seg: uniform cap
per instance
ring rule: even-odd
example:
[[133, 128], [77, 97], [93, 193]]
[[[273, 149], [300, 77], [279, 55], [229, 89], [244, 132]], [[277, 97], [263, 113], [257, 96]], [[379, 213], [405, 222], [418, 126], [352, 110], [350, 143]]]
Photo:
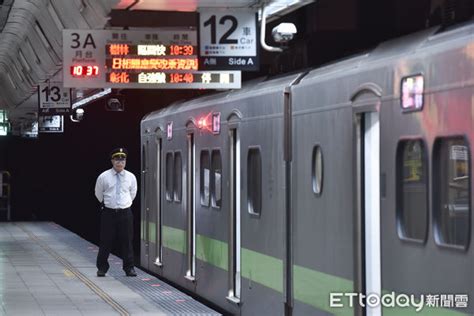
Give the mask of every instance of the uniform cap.
[[117, 148], [113, 150], [110, 155], [111, 159], [118, 158], [127, 158], [128, 151], [124, 148]]

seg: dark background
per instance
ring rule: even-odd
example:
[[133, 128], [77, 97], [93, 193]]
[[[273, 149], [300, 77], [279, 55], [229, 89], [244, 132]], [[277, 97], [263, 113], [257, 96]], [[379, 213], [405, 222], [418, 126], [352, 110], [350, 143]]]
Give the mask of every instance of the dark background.
[[[125, 112], [106, 112], [104, 98], [86, 106], [84, 120], [75, 124], [65, 117], [65, 132], [61, 134], [40, 134], [38, 139], [26, 139], [12, 136], [0, 137], [0, 169], [11, 172], [11, 191], [12, 219], [16, 221], [33, 220], [53, 221], [97, 244], [99, 235], [99, 221], [98, 204], [94, 195], [94, 187], [97, 176], [103, 171], [111, 167], [109, 152], [115, 147], [127, 147], [129, 154], [126, 168], [135, 174], [140, 184], [140, 120], [148, 113], [167, 106], [178, 100], [191, 98], [210, 92], [202, 90], [122, 90], [125, 103]], [[244, 80], [259, 76], [272, 75], [321, 65], [353, 54], [371, 49], [378, 43], [434, 25], [448, 25], [471, 18], [474, 14], [474, 0], [355, 0], [351, 1], [335, 0], [320, 0], [267, 25], [267, 44], [274, 45], [270, 34], [272, 27], [281, 22], [294, 22], [299, 32], [286, 51], [280, 54], [261, 51], [261, 68], [259, 72], [243, 73]], [[193, 25], [197, 20], [196, 14], [185, 14], [181, 18], [162, 12], [112, 12], [111, 26], [162, 26], [177, 25], [177, 20], [184, 25]], [[140, 189], [132, 208], [135, 216], [135, 254], [139, 251], [140, 203]]]

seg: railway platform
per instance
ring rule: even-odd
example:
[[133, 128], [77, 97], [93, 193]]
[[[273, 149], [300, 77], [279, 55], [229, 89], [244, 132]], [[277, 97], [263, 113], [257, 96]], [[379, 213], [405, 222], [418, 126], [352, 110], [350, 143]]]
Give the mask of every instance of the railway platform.
[[110, 267], [106, 277], [97, 277], [95, 263], [98, 247], [53, 222], [9, 222], [0, 224], [0, 307], [0, 315], [162, 315], [221, 315], [157, 278], [137, 268], [138, 277], [126, 277], [122, 269], [122, 260], [112, 254], [109, 259]]

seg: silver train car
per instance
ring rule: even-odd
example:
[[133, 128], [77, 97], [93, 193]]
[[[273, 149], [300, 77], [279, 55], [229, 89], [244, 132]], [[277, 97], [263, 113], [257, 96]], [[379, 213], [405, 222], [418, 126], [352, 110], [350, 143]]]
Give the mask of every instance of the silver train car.
[[472, 142], [474, 138], [474, 22], [439, 31], [435, 28], [383, 43], [371, 51], [311, 71], [249, 82], [240, 90], [220, 93], [178, 103], [148, 115], [141, 121], [142, 168], [141, 187], [141, 265], [232, 314], [239, 315], [425, 315], [458, 315], [474, 313], [474, 251], [472, 245]]

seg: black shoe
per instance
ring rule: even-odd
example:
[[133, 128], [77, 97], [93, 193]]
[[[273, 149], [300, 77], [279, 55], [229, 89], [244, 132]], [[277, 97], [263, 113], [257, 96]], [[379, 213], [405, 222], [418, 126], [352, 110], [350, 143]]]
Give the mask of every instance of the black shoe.
[[97, 276], [100, 277], [105, 277], [106, 273], [106, 272], [99, 270], [97, 272]]
[[137, 275], [136, 270], [135, 272], [134, 268], [131, 268], [125, 271], [126, 275], [127, 276], [132, 277], [136, 277]]

